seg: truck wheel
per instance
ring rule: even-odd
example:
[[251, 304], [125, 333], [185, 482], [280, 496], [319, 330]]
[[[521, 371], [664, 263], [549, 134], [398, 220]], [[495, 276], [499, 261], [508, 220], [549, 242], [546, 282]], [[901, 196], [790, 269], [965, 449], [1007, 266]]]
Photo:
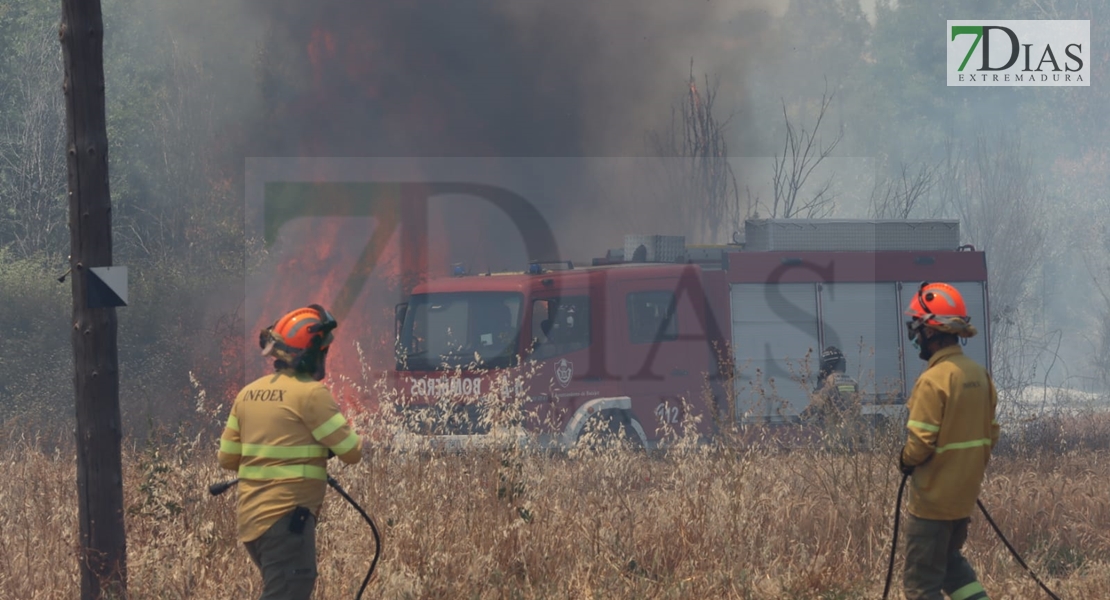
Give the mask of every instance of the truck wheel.
[[612, 409], [604, 410], [589, 418], [580, 432], [577, 441], [579, 445], [595, 449], [613, 448], [618, 446], [634, 450], [643, 450], [644, 446], [633, 425], [634, 418], [625, 410]]

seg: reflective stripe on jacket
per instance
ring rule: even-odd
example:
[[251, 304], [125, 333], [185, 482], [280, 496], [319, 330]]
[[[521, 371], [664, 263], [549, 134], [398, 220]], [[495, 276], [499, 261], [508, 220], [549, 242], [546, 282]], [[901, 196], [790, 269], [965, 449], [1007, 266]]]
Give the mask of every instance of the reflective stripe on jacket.
[[851, 409], [859, 409], [858, 395], [860, 390], [857, 382], [850, 376], [842, 372], [834, 372], [820, 382], [820, 386], [814, 390], [811, 406], [817, 411], [837, 411], [841, 412]]
[[992, 450], [999, 438], [999, 427], [995, 417], [997, 394], [993, 382], [985, 369], [963, 353], [959, 345], [942, 348], [932, 356], [926, 369], [918, 379], [908, 401], [907, 439], [902, 458], [904, 464], [917, 466], [913, 474], [908, 511], [919, 518], [943, 520], [953, 520], [968, 517], [972, 513]]
[[318, 515], [326, 489], [326, 465], [329, 449], [347, 464], [357, 463], [361, 458], [361, 443], [326, 387], [305, 374], [295, 374], [291, 371], [281, 371], [252, 382], [237, 395], [221, 438], [218, 459], [220, 467], [238, 472], [238, 517], [240, 542], [247, 542], [258, 538], [276, 521], [297, 506], [305, 506]]

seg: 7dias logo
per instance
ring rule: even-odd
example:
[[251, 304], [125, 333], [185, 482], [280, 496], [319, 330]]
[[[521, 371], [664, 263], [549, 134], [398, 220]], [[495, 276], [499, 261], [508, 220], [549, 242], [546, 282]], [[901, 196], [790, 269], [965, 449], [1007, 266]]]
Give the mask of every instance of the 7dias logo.
[[1090, 21], [1080, 20], [975, 21], [949, 20], [947, 24], [947, 86], [1090, 86]]

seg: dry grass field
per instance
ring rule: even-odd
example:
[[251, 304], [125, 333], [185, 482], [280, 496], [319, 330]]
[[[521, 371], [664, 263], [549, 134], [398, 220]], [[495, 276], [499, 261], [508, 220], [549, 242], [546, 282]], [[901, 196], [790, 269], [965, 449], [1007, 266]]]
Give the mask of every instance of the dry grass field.
[[[371, 444], [362, 465], [332, 465], [333, 475], [374, 518], [385, 540], [378, 571], [363, 597], [396, 599], [469, 598], [636, 598], [839, 599], [880, 598], [887, 564], [895, 494], [900, 476], [893, 463], [901, 432], [876, 433], [868, 451], [830, 452], [821, 445], [788, 448], [748, 430], [745, 443], [694, 445], [677, 438], [669, 450], [647, 453], [604, 447], [553, 455], [525, 451], [516, 446], [463, 452], [401, 451]], [[1110, 477], [1105, 416], [1089, 415], [1063, 421], [1038, 421], [1004, 432], [981, 497], [1007, 536], [1046, 583], [1065, 599], [1110, 598]], [[124, 449], [129, 588], [133, 599], [240, 599], [257, 597], [260, 577], [234, 538], [234, 489], [220, 498], [208, 495], [207, 484], [229, 477], [215, 465], [214, 427], [197, 434], [166, 432]], [[0, 453], [7, 477], [0, 491], [0, 597], [25, 600], [72, 599], [78, 594], [75, 456], [71, 444], [33, 435], [24, 422], [6, 423]], [[320, 575], [316, 599], [353, 599], [373, 555], [370, 527], [335, 492], [329, 491], [318, 530]], [[967, 551], [993, 599], [1032, 599], [1045, 597], [977, 513]], [[898, 569], [892, 598], [901, 598]], [[363, 418], [358, 425], [364, 431], [378, 426]]]

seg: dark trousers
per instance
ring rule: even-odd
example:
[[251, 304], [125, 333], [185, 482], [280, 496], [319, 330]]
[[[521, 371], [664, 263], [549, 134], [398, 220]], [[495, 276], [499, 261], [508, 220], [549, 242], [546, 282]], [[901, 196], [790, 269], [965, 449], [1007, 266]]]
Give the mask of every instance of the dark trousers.
[[303, 533], [293, 533], [289, 529], [292, 514], [280, 519], [259, 538], [245, 544], [249, 556], [262, 573], [264, 588], [259, 600], [307, 600], [311, 597], [317, 576], [315, 534], [316, 518], [310, 515], [305, 523]]
[[980, 600], [988, 598], [973, 569], [961, 552], [968, 535], [969, 518], [951, 521], [923, 519], [907, 514], [906, 533], [906, 556], [904, 574], [905, 600], [943, 600], [942, 591], [953, 600]]

